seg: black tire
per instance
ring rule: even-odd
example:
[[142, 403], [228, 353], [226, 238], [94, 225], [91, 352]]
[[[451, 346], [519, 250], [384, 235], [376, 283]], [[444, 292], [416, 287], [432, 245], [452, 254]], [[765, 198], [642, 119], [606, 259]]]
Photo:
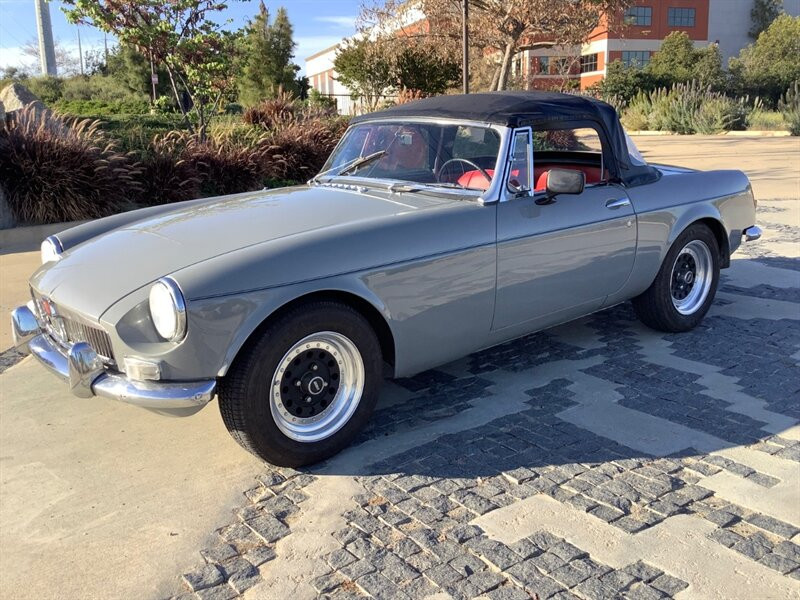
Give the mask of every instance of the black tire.
[[[320, 301], [299, 306], [276, 319], [240, 352], [227, 374], [220, 382], [218, 390], [220, 411], [225, 424], [234, 439], [246, 450], [276, 466], [297, 467], [321, 461], [337, 453], [346, 446], [369, 419], [377, 401], [382, 381], [382, 361], [379, 341], [367, 320], [350, 306], [334, 302]], [[360, 354], [364, 369], [364, 386], [358, 406], [345, 424], [337, 431], [325, 439], [311, 442], [298, 441], [284, 434], [279, 428], [271, 412], [270, 401], [271, 386], [276, 370], [287, 352], [299, 341], [317, 332], [334, 332], [347, 337], [356, 347]]]
[[[675, 240], [667, 254], [654, 281], [646, 291], [631, 301], [638, 318], [646, 325], [656, 330], [671, 333], [689, 331], [698, 325], [704, 317], [713, 302], [719, 281], [720, 269], [720, 251], [715, 235], [706, 225], [698, 223], [689, 227]], [[696, 240], [706, 245], [710, 253], [712, 267], [710, 271], [710, 287], [704, 301], [690, 314], [682, 314], [675, 306], [672, 298], [673, 268], [679, 255], [686, 246]]]

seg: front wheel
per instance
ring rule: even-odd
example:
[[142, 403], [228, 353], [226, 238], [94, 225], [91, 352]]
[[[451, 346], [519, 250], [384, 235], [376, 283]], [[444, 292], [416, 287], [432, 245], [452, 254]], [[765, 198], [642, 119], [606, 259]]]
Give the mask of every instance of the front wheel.
[[366, 319], [350, 307], [335, 302], [319, 302], [301, 306], [284, 315], [266, 327], [256, 341], [244, 349], [220, 384], [219, 401], [223, 421], [234, 439], [248, 451], [275, 465], [294, 467], [310, 464], [332, 456], [346, 446], [368, 419], [376, 404], [381, 383], [382, 362], [379, 342]]
[[684, 332], [692, 329], [698, 325], [712, 304], [719, 281], [720, 267], [720, 253], [717, 241], [712, 231], [704, 224], [695, 224], [683, 232], [676, 240], [667, 254], [654, 281], [646, 291], [632, 301], [635, 312], [641, 321], [650, 327], [663, 332]]

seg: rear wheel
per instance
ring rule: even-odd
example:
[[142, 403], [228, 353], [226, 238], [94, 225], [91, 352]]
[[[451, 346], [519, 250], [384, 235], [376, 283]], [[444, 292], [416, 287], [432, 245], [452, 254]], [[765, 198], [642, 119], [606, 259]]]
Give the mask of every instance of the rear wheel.
[[718, 286], [720, 266], [720, 252], [715, 236], [707, 226], [699, 223], [691, 226], [678, 237], [667, 254], [654, 281], [646, 291], [632, 301], [636, 313], [640, 320], [651, 328], [667, 332], [683, 332], [693, 329], [703, 318], [712, 304]]
[[335, 302], [319, 302], [298, 307], [270, 324], [256, 341], [244, 349], [220, 384], [219, 400], [222, 417], [231, 435], [247, 450], [273, 464], [294, 467], [310, 464], [332, 456], [348, 444], [370, 416], [377, 400], [381, 382], [381, 354], [378, 340], [366, 319], [350, 307]]

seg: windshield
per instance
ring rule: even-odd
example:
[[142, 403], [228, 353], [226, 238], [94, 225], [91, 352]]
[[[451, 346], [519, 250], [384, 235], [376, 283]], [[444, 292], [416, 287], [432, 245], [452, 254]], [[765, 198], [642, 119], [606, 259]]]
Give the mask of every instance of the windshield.
[[328, 160], [321, 174], [325, 176], [346, 175], [350, 177], [397, 180], [422, 184], [480, 190], [487, 189], [494, 172], [500, 145], [500, 133], [489, 127], [455, 124], [400, 122], [359, 123], [348, 129], [342, 140]]

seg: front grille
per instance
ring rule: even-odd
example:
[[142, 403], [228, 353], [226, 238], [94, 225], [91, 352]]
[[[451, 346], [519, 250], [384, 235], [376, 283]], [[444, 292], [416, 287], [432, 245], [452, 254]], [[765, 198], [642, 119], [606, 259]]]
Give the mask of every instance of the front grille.
[[83, 342], [88, 342], [100, 357], [109, 361], [113, 361], [113, 352], [109, 335], [101, 329], [84, 324], [67, 317], [62, 317], [64, 324], [67, 338], [70, 343]]
[[64, 313], [64, 310], [57, 306], [51, 301], [32, 290], [35, 307], [40, 321], [50, 336], [62, 346], [67, 347], [78, 342], [88, 342], [104, 362], [115, 363], [110, 337], [103, 329], [87, 324], [80, 320]]

